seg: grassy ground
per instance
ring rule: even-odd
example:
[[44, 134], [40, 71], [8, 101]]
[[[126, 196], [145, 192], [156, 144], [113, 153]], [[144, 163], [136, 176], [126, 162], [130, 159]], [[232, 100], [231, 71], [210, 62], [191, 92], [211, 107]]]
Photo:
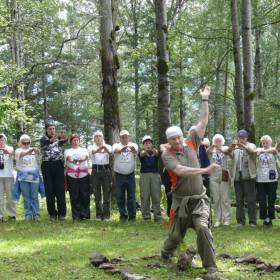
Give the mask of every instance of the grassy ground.
[[[46, 215], [45, 202], [42, 207], [42, 219], [38, 222], [28, 222], [21, 220], [23, 207], [19, 207], [19, 217], [17, 222], [6, 222], [0, 225], [0, 279], [29, 279], [115, 279], [120, 279], [120, 276], [111, 276], [89, 265], [88, 256], [93, 252], [100, 252], [109, 258], [118, 257], [131, 258], [159, 254], [162, 245], [167, 233], [164, 225], [151, 222], [142, 222], [139, 212], [136, 223], [119, 224], [117, 211], [113, 212], [112, 222], [98, 222], [94, 220], [79, 222], [73, 222], [70, 217], [70, 206], [66, 221], [51, 222]], [[214, 228], [213, 233], [217, 254], [226, 253], [236, 257], [246, 254], [253, 254], [268, 263], [280, 263], [280, 220], [276, 220], [272, 228], [264, 228], [259, 220], [258, 228], [244, 227], [238, 228], [234, 225], [227, 227]], [[204, 274], [204, 270], [200, 268], [191, 270], [180, 275], [176, 275], [176, 260], [167, 264], [159, 260], [159, 259], [144, 261], [136, 261], [127, 263], [123, 266], [142, 275], [148, 275], [158, 279], [194, 279]], [[228, 279], [280, 279], [280, 272], [271, 274], [259, 275], [252, 266], [236, 265], [231, 261], [226, 261], [218, 258], [217, 263], [224, 277]], [[195, 244], [196, 235], [191, 229], [187, 234], [182, 249]], [[150, 268], [146, 265], [159, 263], [161, 268]]]

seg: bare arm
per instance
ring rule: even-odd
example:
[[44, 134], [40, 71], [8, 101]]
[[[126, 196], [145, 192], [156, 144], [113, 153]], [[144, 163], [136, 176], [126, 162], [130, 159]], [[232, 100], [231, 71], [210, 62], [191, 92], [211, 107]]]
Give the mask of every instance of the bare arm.
[[203, 90], [200, 90], [201, 100], [200, 116], [198, 124], [196, 126], [196, 131], [199, 137], [202, 139], [205, 133], [206, 127], [208, 123], [209, 110], [208, 101], [210, 93], [210, 87], [206, 85]]
[[174, 170], [171, 170], [178, 176], [184, 177], [189, 176], [194, 176], [202, 174], [211, 174], [217, 170], [220, 169], [220, 166], [214, 163], [209, 166], [205, 168], [195, 168], [179, 165], [178, 164]]

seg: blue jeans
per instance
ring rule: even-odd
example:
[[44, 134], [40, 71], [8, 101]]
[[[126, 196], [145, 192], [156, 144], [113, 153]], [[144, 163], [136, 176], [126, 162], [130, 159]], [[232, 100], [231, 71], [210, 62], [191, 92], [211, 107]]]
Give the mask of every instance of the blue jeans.
[[36, 216], [40, 216], [39, 202], [38, 197], [39, 183], [22, 181], [20, 183], [20, 188], [24, 199], [24, 203], [25, 219], [29, 220]]
[[[136, 187], [135, 182], [135, 176], [134, 172], [131, 174], [127, 175], [123, 175], [115, 172], [116, 193], [117, 203], [120, 215], [120, 220], [126, 220], [129, 216], [129, 220], [135, 220], [136, 216], [136, 206], [135, 191]], [[126, 191], [127, 193], [127, 210], [126, 211], [126, 195]], [[128, 214], [127, 216], [127, 211], [128, 210]]]

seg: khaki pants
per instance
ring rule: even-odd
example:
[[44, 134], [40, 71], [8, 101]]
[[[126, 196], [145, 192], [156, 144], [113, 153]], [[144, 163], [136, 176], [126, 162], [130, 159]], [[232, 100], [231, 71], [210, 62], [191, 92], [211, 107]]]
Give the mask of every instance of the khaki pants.
[[12, 190], [14, 182], [14, 178], [7, 178], [3, 177], [1, 178], [0, 179], [0, 218], [3, 218], [5, 213], [5, 195], [6, 197], [6, 211], [9, 217], [10, 216], [11, 217], [16, 216], [16, 205], [14, 201], [12, 199]]
[[150, 219], [151, 217], [150, 213], [151, 211], [151, 207], [150, 203], [152, 200], [152, 207], [154, 215], [154, 219], [157, 220], [161, 220], [161, 212], [160, 208], [161, 194], [161, 181], [160, 174], [158, 173], [141, 173], [140, 178], [140, 183], [141, 205], [141, 210], [143, 218], [144, 219]]
[[210, 181], [210, 186], [211, 198], [213, 199], [215, 212], [216, 212], [216, 222], [223, 223], [230, 223], [231, 217], [230, 209], [231, 209], [229, 190], [230, 186], [230, 183], [228, 182], [221, 181], [221, 178], [212, 178], [211, 176]]
[[199, 215], [197, 209], [195, 214], [192, 213], [193, 206], [189, 208], [189, 216], [186, 218], [178, 218], [178, 207], [175, 211], [175, 215], [171, 224], [168, 237], [164, 243], [162, 250], [165, 254], [172, 255], [175, 250], [179, 244], [183, 239], [186, 233], [188, 228], [194, 228], [197, 234], [197, 244], [198, 252], [202, 260], [203, 267], [206, 268], [212, 267], [216, 267], [215, 254], [212, 235], [209, 226], [209, 221], [210, 209], [208, 201], [199, 209]]

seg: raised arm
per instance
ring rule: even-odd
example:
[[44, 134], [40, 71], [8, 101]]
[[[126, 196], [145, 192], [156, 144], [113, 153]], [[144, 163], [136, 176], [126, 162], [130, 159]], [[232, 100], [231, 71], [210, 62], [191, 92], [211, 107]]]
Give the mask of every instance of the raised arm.
[[210, 87], [206, 85], [204, 88], [205, 89], [200, 90], [201, 100], [201, 104], [199, 121], [197, 125], [196, 126], [196, 131], [199, 137], [202, 139], [205, 133], [206, 127], [208, 123], [209, 110], [208, 101], [210, 93]]

